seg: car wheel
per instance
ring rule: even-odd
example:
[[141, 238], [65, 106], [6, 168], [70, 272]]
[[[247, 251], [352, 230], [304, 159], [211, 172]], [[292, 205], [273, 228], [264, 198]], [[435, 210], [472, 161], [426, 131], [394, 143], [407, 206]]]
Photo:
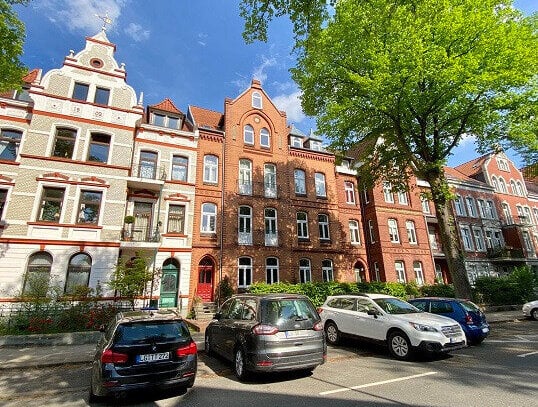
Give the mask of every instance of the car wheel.
[[531, 314], [532, 319], [537, 320], [538, 320], [538, 308], [536, 308], [532, 310], [530, 316]]
[[409, 340], [407, 336], [403, 332], [399, 331], [393, 331], [388, 338], [388, 345], [390, 353], [398, 360], [409, 360], [411, 353], [411, 345]]
[[208, 356], [212, 356], [212, 352], [213, 354], [211, 347], [211, 343], [210, 338], [208, 334], [207, 335], [206, 333], [204, 342], [205, 346], [205, 354]]
[[472, 344], [475, 345], [479, 345], [484, 341], [485, 337], [479, 337], [477, 338], [476, 338], [471, 341], [468, 341]]
[[246, 365], [245, 354], [244, 350], [240, 347], [239, 347], [235, 350], [234, 359], [234, 372], [237, 378], [241, 381], [242, 381], [246, 380], [247, 376]]
[[335, 323], [333, 322], [328, 322], [325, 326], [325, 330], [326, 336], [328, 343], [332, 344], [333, 345], [338, 343], [340, 339], [340, 333]]

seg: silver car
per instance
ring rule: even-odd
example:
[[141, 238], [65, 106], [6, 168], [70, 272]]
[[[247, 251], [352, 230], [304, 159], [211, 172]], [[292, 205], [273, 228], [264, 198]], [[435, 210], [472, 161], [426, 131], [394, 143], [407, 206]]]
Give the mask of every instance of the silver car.
[[525, 316], [533, 318], [534, 320], [538, 320], [538, 300], [535, 300], [524, 304], [522, 308], [522, 311]]
[[234, 372], [239, 380], [245, 380], [250, 372], [272, 372], [296, 370], [310, 371], [319, 365], [324, 363], [326, 358], [326, 346], [322, 323], [312, 303], [306, 296], [291, 294], [246, 294], [234, 296], [225, 302], [205, 330], [205, 350], [208, 355], [215, 353], [233, 362]]

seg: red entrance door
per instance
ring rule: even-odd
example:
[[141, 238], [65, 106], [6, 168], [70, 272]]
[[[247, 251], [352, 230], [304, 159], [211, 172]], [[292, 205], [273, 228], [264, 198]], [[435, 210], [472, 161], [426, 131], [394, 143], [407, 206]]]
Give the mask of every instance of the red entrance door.
[[197, 295], [205, 302], [211, 302], [213, 299], [213, 286], [214, 264], [212, 260], [208, 258], [204, 258], [200, 263], [198, 269], [198, 278]]

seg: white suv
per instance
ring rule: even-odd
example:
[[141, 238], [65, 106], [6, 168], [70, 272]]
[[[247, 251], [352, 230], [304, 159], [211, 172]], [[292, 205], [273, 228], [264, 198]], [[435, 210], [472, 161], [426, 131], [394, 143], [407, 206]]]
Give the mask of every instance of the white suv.
[[465, 335], [459, 324], [451, 318], [423, 312], [409, 303], [392, 296], [381, 294], [357, 294], [348, 295], [329, 296], [318, 311], [323, 322], [327, 340], [329, 344], [336, 344], [343, 335], [350, 335], [370, 340], [385, 342], [394, 357], [401, 360], [408, 360], [414, 350], [431, 353], [447, 352], [467, 346]]

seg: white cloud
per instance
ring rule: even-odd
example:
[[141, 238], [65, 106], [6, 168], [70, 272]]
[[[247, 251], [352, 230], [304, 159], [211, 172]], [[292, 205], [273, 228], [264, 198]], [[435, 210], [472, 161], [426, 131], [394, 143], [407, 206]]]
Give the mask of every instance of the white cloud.
[[272, 98], [273, 103], [281, 110], [286, 112], [288, 121], [297, 123], [303, 121], [306, 117], [302, 110], [301, 105], [300, 96], [301, 98], [301, 90], [296, 90], [291, 93], [287, 94], [282, 94]]
[[149, 39], [150, 35], [150, 31], [148, 30], [143, 29], [139, 24], [131, 23], [130, 23], [127, 28], [124, 29], [125, 33], [129, 35], [131, 38], [137, 42], [140, 42]]
[[463, 133], [461, 140], [458, 145], [458, 147], [472, 147], [474, 148], [476, 142], [476, 138], [475, 136], [471, 134], [465, 133], [464, 135]]
[[267, 68], [272, 67], [277, 65], [277, 59], [273, 57], [269, 58], [262, 56], [262, 62], [259, 66], [255, 67], [253, 74], [253, 78], [258, 80], [263, 84], [264, 82], [267, 78], [267, 74], [265, 71]]
[[74, 31], [80, 30], [89, 34], [93, 34], [99, 31], [103, 25], [103, 21], [95, 15], [103, 16], [106, 14], [112, 21], [112, 28], [115, 22], [121, 14], [121, 10], [125, 5], [127, 0], [42, 0], [34, 3], [35, 7], [43, 11], [50, 21], [53, 21], [60, 25], [65, 25], [69, 30]]
[[197, 43], [202, 46], [206, 46], [207, 43], [206, 40], [208, 36], [207, 34], [203, 33], [199, 33], [197, 37], [198, 37]]

